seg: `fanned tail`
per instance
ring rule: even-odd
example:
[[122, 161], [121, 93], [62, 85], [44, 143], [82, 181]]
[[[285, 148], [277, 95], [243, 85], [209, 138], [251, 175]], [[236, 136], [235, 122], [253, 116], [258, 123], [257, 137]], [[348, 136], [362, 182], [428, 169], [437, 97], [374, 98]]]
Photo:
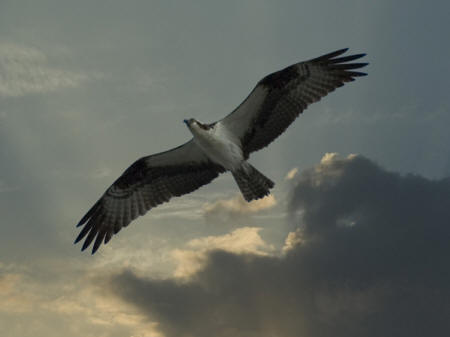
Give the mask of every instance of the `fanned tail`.
[[246, 163], [237, 170], [232, 172], [234, 178], [245, 199], [245, 200], [249, 202], [253, 200], [262, 198], [265, 196], [270, 194], [270, 189], [274, 187], [274, 183], [270, 179], [266, 177], [250, 164]]

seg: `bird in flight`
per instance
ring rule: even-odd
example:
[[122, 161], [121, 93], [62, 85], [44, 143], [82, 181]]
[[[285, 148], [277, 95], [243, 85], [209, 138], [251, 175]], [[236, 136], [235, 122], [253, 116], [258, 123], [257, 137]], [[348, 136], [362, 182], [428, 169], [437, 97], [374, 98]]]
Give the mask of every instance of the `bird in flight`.
[[342, 49], [319, 57], [292, 65], [268, 75], [258, 82], [247, 98], [232, 112], [224, 118], [211, 124], [204, 124], [192, 118], [184, 121], [194, 137], [182, 145], [168, 151], [140, 158], [136, 161], [113, 183], [80, 221], [77, 226], [84, 226], [75, 241], [75, 244], [86, 237], [81, 250], [85, 250], [94, 240], [92, 255], [96, 252], [102, 242], [106, 243], [124, 227], [128, 226], [132, 221], [158, 205], [168, 201], [173, 197], [187, 194], [210, 182], [223, 172], [230, 171], [244, 197], [248, 202], [268, 195], [275, 184], [251, 165], [248, 161], [250, 154], [267, 146], [287, 129], [290, 124], [310, 105], [345, 83], [368, 74], [354, 70], [364, 67], [369, 63], [352, 63], [366, 54], [342, 55], [349, 49]]

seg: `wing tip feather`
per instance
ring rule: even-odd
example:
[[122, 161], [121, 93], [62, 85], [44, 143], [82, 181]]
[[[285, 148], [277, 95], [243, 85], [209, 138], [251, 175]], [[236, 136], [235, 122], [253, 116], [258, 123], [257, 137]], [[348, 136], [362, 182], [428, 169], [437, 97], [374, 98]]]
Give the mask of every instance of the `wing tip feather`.
[[86, 239], [84, 242], [82, 247], [81, 250], [82, 251], [86, 250], [89, 246], [91, 242]]
[[349, 48], [343, 48], [330, 53], [328, 53], [310, 60], [305, 62], [321, 63], [334, 64], [338, 63], [340, 64], [362, 58], [363, 57], [367, 55], [366, 53], [361, 53], [338, 57], [339, 56], [349, 51]]
[[348, 76], [349, 75], [351, 77], [360, 77], [367, 76], [367, 73], [363, 72], [356, 72], [352, 71], [350, 72], [346, 72]]
[[310, 60], [312, 62], [320, 62], [329, 60], [334, 58], [345, 53], [350, 49], [348, 48], [343, 48], [323, 55]]
[[82, 218], [78, 223], [76, 226], [77, 228], [81, 226], [87, 222], [90, 218], [92, 218], [99, 209], [100, 200], [97, 201]]

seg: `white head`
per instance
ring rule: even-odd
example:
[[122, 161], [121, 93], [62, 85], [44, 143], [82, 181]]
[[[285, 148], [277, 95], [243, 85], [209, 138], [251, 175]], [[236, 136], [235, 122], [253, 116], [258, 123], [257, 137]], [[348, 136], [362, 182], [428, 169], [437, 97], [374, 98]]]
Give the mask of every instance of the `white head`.
[[191, 131], [192, 132], [193, 130], [198, 131], [202, 130], [207, 131], [212, 127], [212, 125], [204, 124], [203, 124], [195, 119], [193, 118], [189, 118], [191, 119], [186, 119], [183, 121]]

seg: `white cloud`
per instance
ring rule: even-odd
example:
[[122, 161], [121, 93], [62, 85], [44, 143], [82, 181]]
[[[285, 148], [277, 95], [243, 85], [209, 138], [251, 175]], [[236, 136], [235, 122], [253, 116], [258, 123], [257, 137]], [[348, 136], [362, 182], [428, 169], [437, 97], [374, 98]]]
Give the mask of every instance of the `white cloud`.
[[290, 180], [294, 178], [297, 174], [299, 170], [298, 169], [297, 167], [296, 167], [292, 169], [286, 174], [285, 179], [286, 180]]
[[19, 320], [27, 323], [18, 330], [14, 328], [6, 335], [36, 336], [56, 336], [62, 334], [66, 336], [122, 336], [159, 337], [163, 336], [157, 331], [157, 323], [151, 322], [133, 306], [120, 299], [112, 297], [105, 293], [102, 286], [103, 280], [99, 279], [97, 275], [105, 275], [108, 271], [96, 266], [90, 267], [81, 272], [76, 272], [72, 269], [78, 262], [61, 265], [57, 260], [55, 265], [47, 266], [61, 271], [60, 277], [54, 277], [50, 280], [40, 279], [35, 270], [18, 265], [7, 265], [0, 263], [0, 325], [4, 326], [8, 319], [12, 321]]
[[46, 54], [35, 48], [27, 47], [9, 43], [2, 43], [0, 46], [0, 96], [9, 97], [17, 97], [29, 94], [44, 93], [54, 91], [63, 88], [70, 88], [77, 87], [82, 83], [93, 77], [86, 74], [87, 73], [66, 70], [50, 65]]
[[188, 242], [185, 249], [176, 249], [172, 252], [172, 256], [177, 262], [177, 267], [173, 275], [178, 278], [188, 278], [203, 267], [207, 261], [208, 253], [214, 250], [221, 250], [238, 254], [252, 254], [264, 256], [274, 251], [274, 247], [265, 242], [259, 234], [262, 228], [250, 227], [245, 227], [234, 230], [230, 233], [220, 236], [210, 236], [194, 239]]
[[241, 194], [237, 194], [235, 197], [228, 199], [224, 199], [211, 203], [205, 203], [203, 206], [205, 216], [207, 220], [213, 220], [221, 222], [225, 222], [232, 221], [250, 216], [272, 208], [277, 204], [275, 197], [271, 194], [261, 199], [248, 202], [244, 200]]
[[0, 276], [0, 301], [2, 304], [0, 307], [0, 312], [11, 313], [19, 313], [30, 312], [33, 307], [33, 303], [37, 300], [37, 295], [33, 293], [27, 294], [22, 289], [25, 285], [24, 279], [22, 274], [16, 273], [2, 273]]
[[[319, 168], [321, 168], [321, 166], [328, 166], [334, 164], [340, 157], [338, 153], [325, 153], [323, 157], [321, 159]], [[346, 158], [349, 160], [351, 160], [358, 156], [356, 155], [358, 154], [349, 154]]]
[[294, 249], [305, 242], [305, 240], [302, 236], [302, 232], [299, 228], [294, 232], [292, 232], [288, 233], [288, 235], [285, 240], [284, 246], [282, 248], [282, 253], [286, 253]]

